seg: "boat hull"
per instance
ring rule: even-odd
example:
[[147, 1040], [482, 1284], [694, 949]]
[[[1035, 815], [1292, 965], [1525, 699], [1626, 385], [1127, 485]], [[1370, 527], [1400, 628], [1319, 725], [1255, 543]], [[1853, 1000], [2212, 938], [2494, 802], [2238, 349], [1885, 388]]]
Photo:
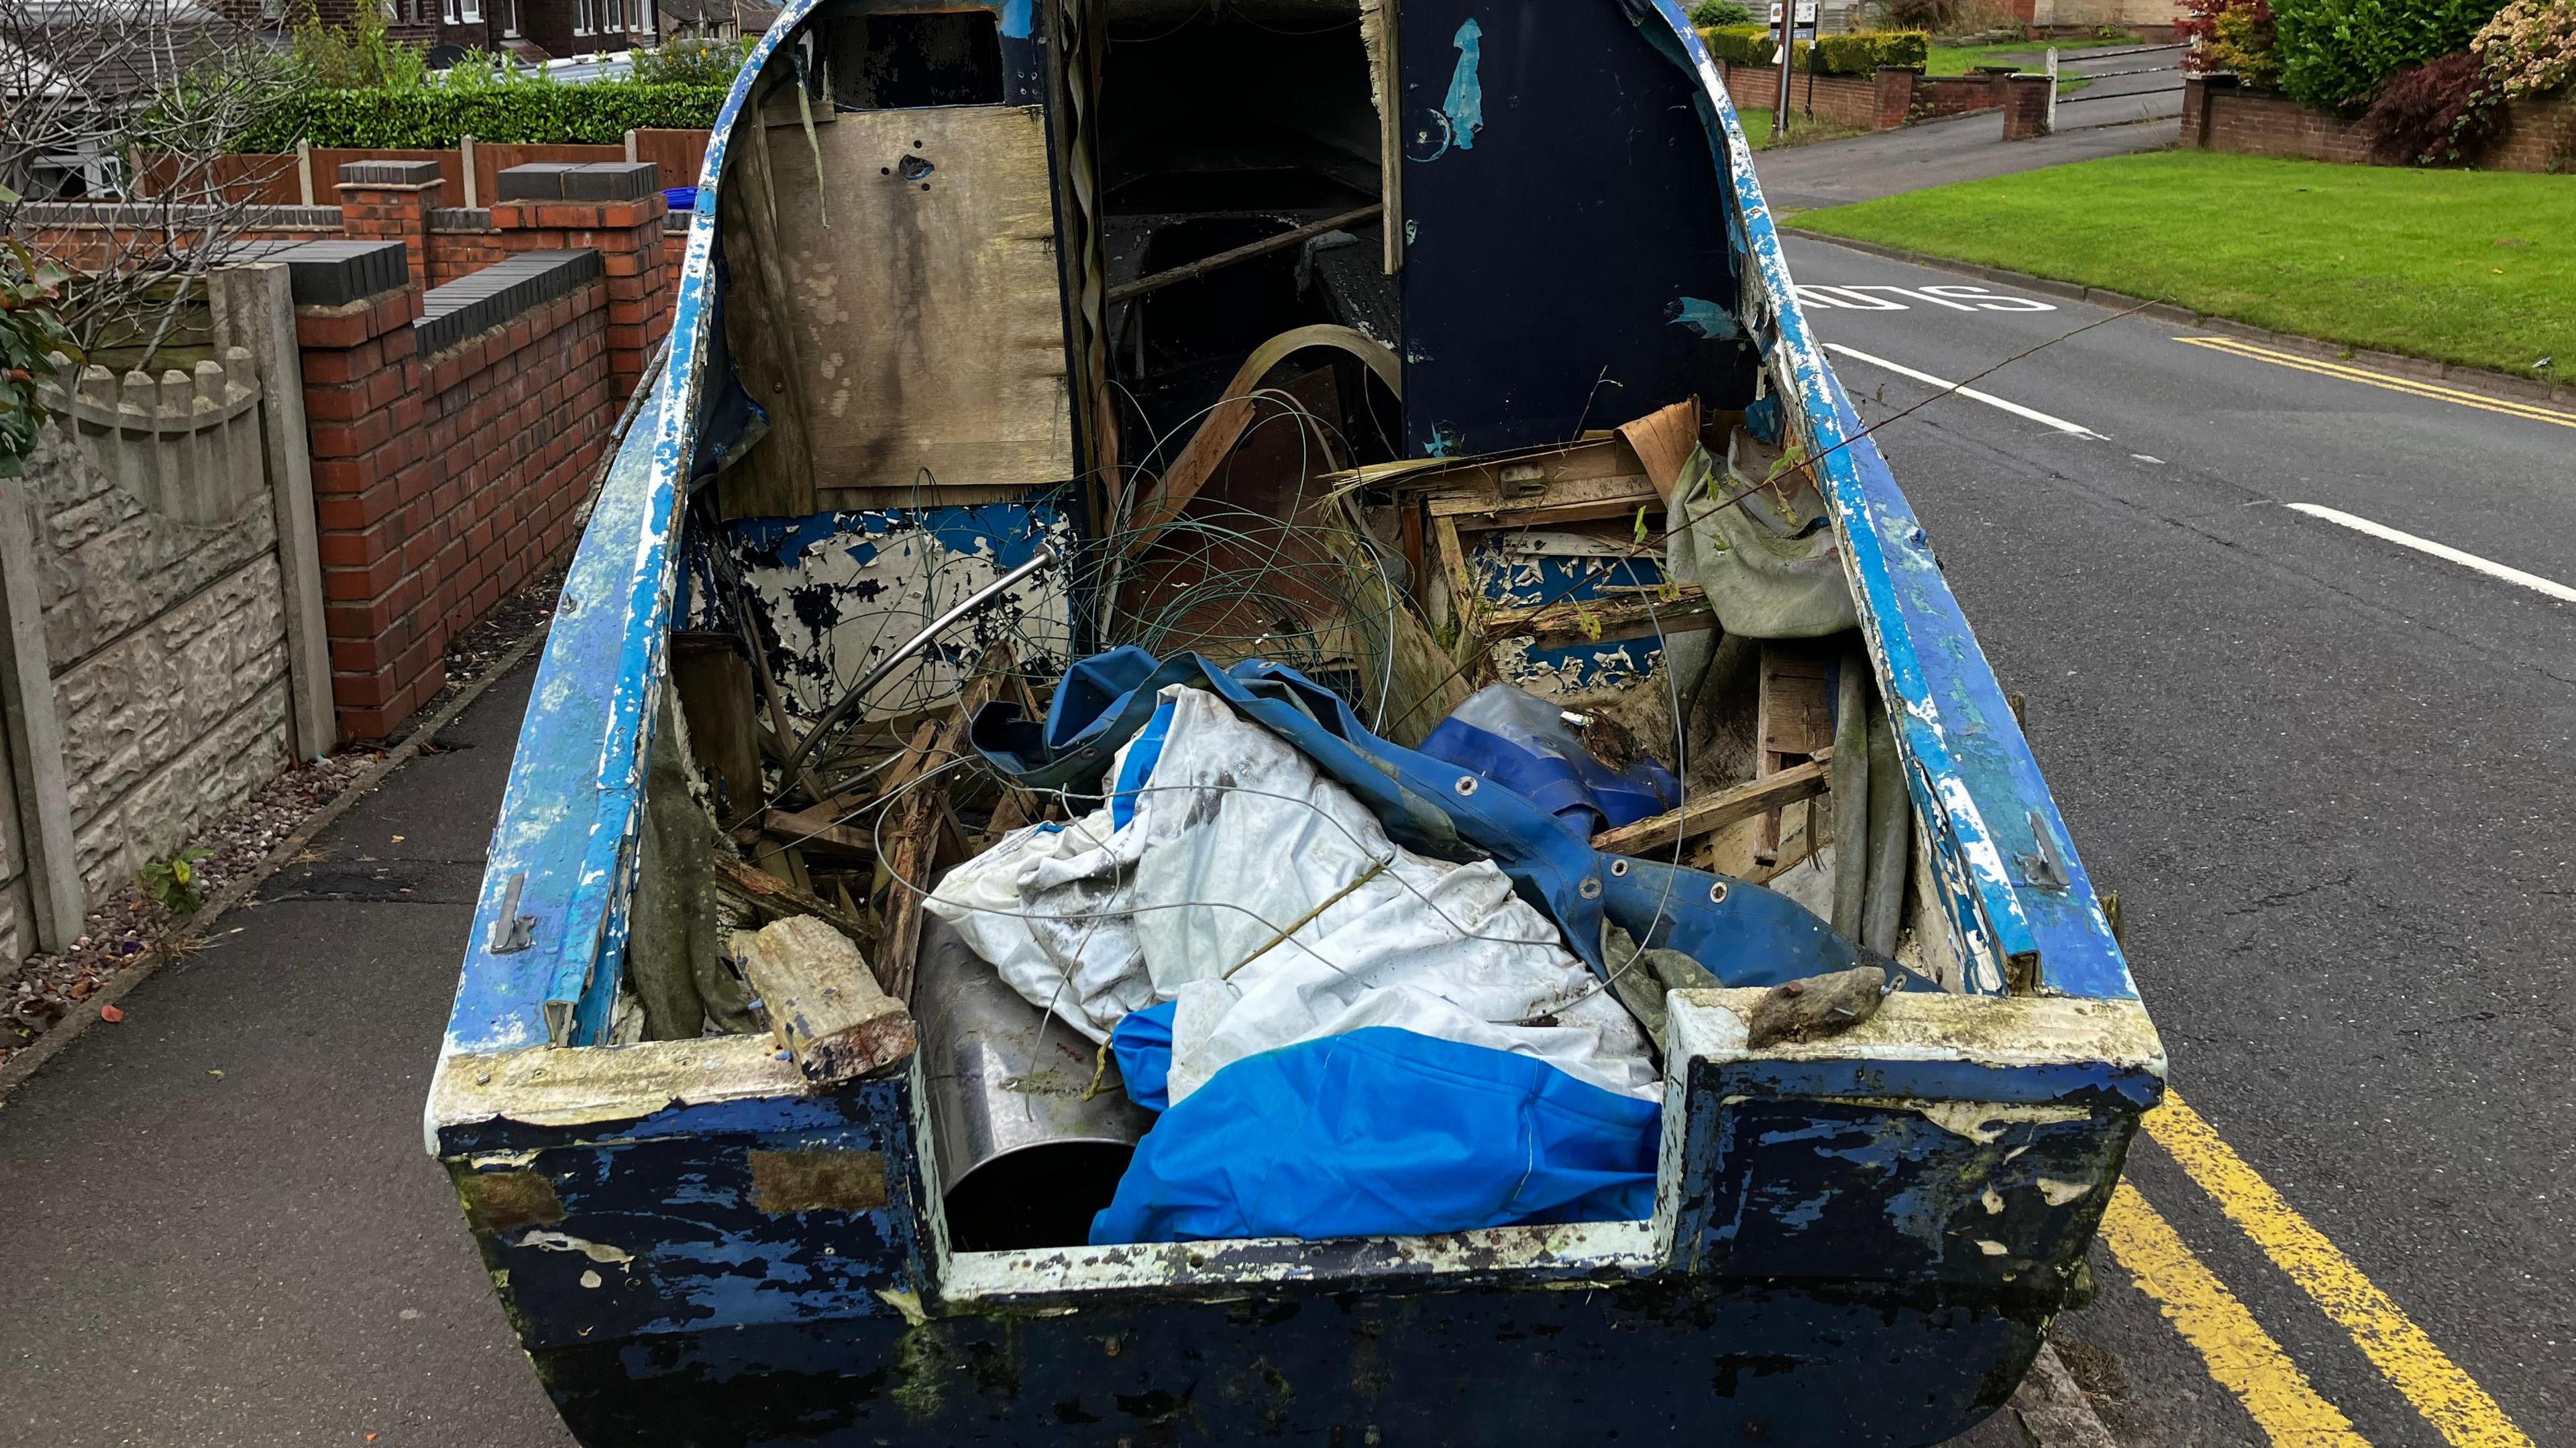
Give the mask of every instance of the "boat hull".
[[1010, 1315], [854, 1320], [684, 1334], [534, 1353], [539, 1375], [583, 1442], [676, 1448], [735, 1445], [1234, 1443], [1279, 1438], [1339, 1444], [1812, 1443], [1854, 1448], [1940, 1443], [1974, 1426], [2008, 1398], [2043, 1339], [2039, 1314], [1828, 1287], [1681, 1280], [1539, 1290], [1487, 1289], [1354, 1293], [1325, 1284], [1219, 1302], [1116, 1301], [1062, 1316]]

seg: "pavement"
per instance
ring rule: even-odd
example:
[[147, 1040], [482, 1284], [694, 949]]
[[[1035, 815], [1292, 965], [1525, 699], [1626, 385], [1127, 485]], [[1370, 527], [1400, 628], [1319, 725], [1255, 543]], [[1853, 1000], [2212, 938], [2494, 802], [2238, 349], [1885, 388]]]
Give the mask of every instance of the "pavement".
[[2003, 141], [2001, 112], [1984, 111], [1852, 138], [1759, 152], [1756, 164], [1767, 202], [1778, 212], [1815, 209], [2085, 160], [2166, 148], [2180, 142], [2181, 73], [2177, 67], [2180, 47], [2151, 47], [2105, 54], [2096, 52], [2061, 64], [2062, 75], [2095, 74], [2105, 77], [2058, 103], [2058, 130], [2049, 136]]
[[[2181, 1263], [2096, 1251], [2097, 1304], [2059, 1320], [2055, 1339], [2127, 1448], [2266, 1443], [2259, 1407], [2283, 1442], [2440, 1448], [2430, 1412], [2463, 1403], [2453, 1444], [2576, 1443], [2576, 1098], [2560, 1086], [2576, 1032], [2564, 961], [2576, 927], [2576, 769], [2576, 481], [2576, 410], [2491, 398], [2396, 373], [2177, 341], [2218, 334], [1792, 237], [1786, 246], [1811, 322], [1865, 420], [1875, 423], [1965, 380], [1993, 401], [1944, 396], [1876, 434], [2005, 688], [2026, 693], [2029, 735], [2098, 888], [2121, 893], [2129, 958], [2185, 1100], [2330, 1247], [2270, 1256], [2224, 1210], [2273, 1229], [2286, 1219], [2243, 1177], [2208, 1190], [2142, 1135], [2128, 1180], [2250, 1322], [2236, 1323]], [[2360, 529], [2369, 523], [2454, 551], [2468, 562]], [[2334, 1310], [2389, 1345], [2374, 1362]]]
[[439, 1448], [570, 1448], [571, 1442], [509, 1333], [443, 1173], [422, 1150], [421, 1113], [534, 660], [488, 690], [419, 757], [347, 812], [194, 954], [161, 970], [122, 999], [123, 1023], [96, 1025], [8, 1098], [0, 1125], [0, 1442], [63, 1448], [251, 1448], [311, 1444]]

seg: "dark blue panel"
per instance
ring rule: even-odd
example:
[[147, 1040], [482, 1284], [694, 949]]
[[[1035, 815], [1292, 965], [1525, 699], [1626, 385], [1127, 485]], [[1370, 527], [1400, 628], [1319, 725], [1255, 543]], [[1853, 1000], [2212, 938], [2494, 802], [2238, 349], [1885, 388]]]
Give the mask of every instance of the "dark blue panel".
[[1409, 0], [1402, 7], [1404, 300], [1406, 448], [1416, 454], [1455, 455], [1565, 439], [1583, 429], [1614, 426], [1691, 395], [1740, 406], [1750, 355], [1729, 333], [1738, 288], [1723, 223], [1731, 208], [1695, 108], [1692, 76], [1661, 56], [1612, 0]]

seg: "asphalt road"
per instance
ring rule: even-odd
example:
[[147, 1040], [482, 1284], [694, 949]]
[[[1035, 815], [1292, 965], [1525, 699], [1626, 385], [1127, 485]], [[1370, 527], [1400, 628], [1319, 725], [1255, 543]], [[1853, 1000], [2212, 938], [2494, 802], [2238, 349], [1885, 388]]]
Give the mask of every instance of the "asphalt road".
[[[2575, 603], [2293, 508], [2316, 504], [2564, 585], [2576, 585], [2576, 429], [2175, 341], [2204, 332], [1795, 239], [1788, 254], [1822, 339], [1840, 377], [1873, 423], [1940, 390], [1883, 364], [1957, 383], [2037, 347], [1974, 385], [2049, 422], [1955, 395], [1932, 402], [1877, 434], [2005, 687], [2026, 692], [2032, 741], [2098, 886], [2122, 894], [2129, 956], [2185, 1099], [2535, 1444], [2576, 1443], [2576, 1096], [2564, 1084], [2576, 1026], [2564, 961], [2576, 932]], [[2407, 1392], [2440, 1375], [2383, 1369], [2158, 1146], [2140, 1138], [2129, 1180], [2364, 1442], [2384, 1448], [2445, 1442]], [[2107, 1249], [2096, 1248], [2100, 1301], [2058, 1328], [2077, 1374], [2108, 1390], [2105, 1419], [2131, 1448], [2266, 1442], [2247, 1409]]]

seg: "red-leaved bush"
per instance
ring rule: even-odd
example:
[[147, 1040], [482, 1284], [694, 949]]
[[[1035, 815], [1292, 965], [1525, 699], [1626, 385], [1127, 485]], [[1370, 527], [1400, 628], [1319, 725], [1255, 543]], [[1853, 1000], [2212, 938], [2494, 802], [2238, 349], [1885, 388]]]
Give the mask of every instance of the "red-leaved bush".
[[2187, 0], [2185, 13], [2176, 26], [2177, 38], [2190, 43], [2182, 67], [2192, 72], [2232, 72], [2249, 88], [2270, 89], [2277, 86], [2280, 68], [2274, 20], [2268, 0]]
[[2382, 84], [2361, 125], [2382, 156], [2429, 166], [2467, 163], [2494, 129], [2500, 92], [2485, 84], [2477, 55], [2463, 51], [2397, 70]]

